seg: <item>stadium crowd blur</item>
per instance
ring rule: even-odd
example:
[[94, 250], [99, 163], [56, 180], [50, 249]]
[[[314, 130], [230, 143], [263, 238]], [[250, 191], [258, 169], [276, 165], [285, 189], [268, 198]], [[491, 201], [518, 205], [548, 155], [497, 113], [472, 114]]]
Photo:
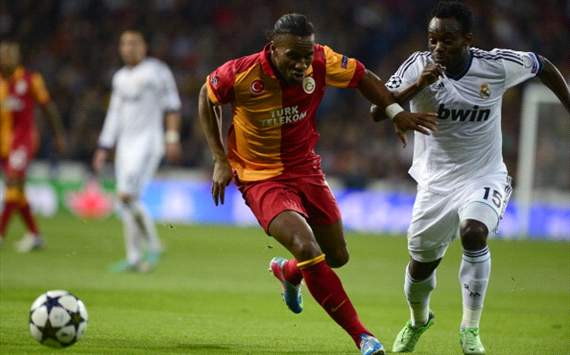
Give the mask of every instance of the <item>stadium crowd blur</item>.
[[[25, 65], [41, 72], [63, 116], [67, 130], [70, 149], [65, 158], [89, 162], [94, 151], [109, 99], [111, 76], [120, 66], [117, 50], [118, 35], [126, 28], [144, 29], [150, 43], [150, 54], [167, 62], [174, 72], [183, 102], [183, 121], [184, 166], [209, 169], [211, 163], [196, 118], [197, 93], [207, 74], [226, 60], [258, 51], [266, 43], [265, 34], [280, 15], [289, 12], [306, 13], [316, 26], [317, 41], [329, 45], [337, 51], [357, 58], [386, 80], [413, 51], [426, 49], [426, 27], [429, 11], [436, 1], [388, 0], [294, 0], [191, 0], [41, 0], [1, 1], [0, 10], [0, 36], [21, 42]], [[412, 148], [402, 149], [388, 122], [374, 124], [368, 116], [368, 104], [355, 90], [329, 90], [320, 111], [319, 118], [321, 137], [318, 150], [323, 158], [323, 168], [327, 174], [339, 177], [349, 186], [362, 187], [373, 179], [404, 180], [412, 182], [406, 173], [410, 164]], [[500, 47], [533, 51], [545, 56], [561, 69], [565, 77], [569, 77], [570, 52], [568, 47], [570, 7], [566, 1], [545, 0], [541, 1], [493, 0], [489, 1], [467, 1], [474, 11], [475, 19], [474, 32], [475, 46], [485, 49]], [[515, 172], [517, 155], [522, 90], [516, 87], [504, 97], [503, 120], [504, 156], [511, 172]], [[39, 158], [54, 159], [49, 138], [44, 137]], [[548, 151], [538, 154], [548, 158]]]

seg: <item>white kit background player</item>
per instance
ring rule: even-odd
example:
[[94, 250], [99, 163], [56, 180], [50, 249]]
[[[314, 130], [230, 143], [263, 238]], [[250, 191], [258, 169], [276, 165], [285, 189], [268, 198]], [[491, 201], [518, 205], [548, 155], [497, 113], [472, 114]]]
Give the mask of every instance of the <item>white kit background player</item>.
[[[398, 103], [410, 102], [411, 112], [438, 112], [438, 130], [431, 135], [415, 134], [414, 156], [410, 174], [418, 182], [418, 190], [408, 233], [408, 246], [411, 259], [406, 269], [404, 291], [411, 311], [411, 319], [398, 334], [393, 345], [393, 352], [409, 352], [413, 350], [421, 334], [433, 324], [433, 315], [429, 308], [430, 295], [436, 284], [436, 269], [451, 242], [459, 233], [464, 250], [459, 273], [463, 299], [463, 316], [460, 328], [460, 340], [464, 354], [485, 354], [479, 335], [479, 324], [491, 268], [491, 256], [486, 240], [488, 235], [495, 231], [507, 204], [511, 190], [507, 170], [502, 158], [501, 114], [502, 97], [507, 89], [537, 75], [557, 96], [570, 113], [570, 96], [568, 87], [559, 71], [545, 58], [530, 52], [496, 49], [489, 51], [472, 48], [472, 14], [464, 4], [459, 2], [440, 2], [434, 10], [428, 29], [428, 44], [430, 51], [413, 53], [402, 65], [386, 84]], [[372, 106], [371, 111], [375, 120], [384, 119], [384, 114]], [[404, 143], [405, 136], [397, 131]]]
[[180, 158], [181, 150], [179, 139], [180, 113], [181, 103], [172, 73], [164, 63], [154, 58], [146, 57], [147, 45], [141, 32], [128, 30], [121, 34], [119, 46], [119, 52], [125, 66], [114, 74], [112, 84], [112, 94], [107, 114], [99, 140], [99, 146], [93, 158], [93, 167], [96, 173], [100, 172], [108, 156], [110, 149], [115, 148], [115, 166], [117, 193], [120, 202], [127, 256], [126, 260], [120, 262], [112, 266], [111, 271], [147, 271], [157, 263], [162, 249], [154, 223], [146, 209], [141, 203], [140, 197], [146, 185], [154, 174], [164, 154], [169, 161], [175, 161]]

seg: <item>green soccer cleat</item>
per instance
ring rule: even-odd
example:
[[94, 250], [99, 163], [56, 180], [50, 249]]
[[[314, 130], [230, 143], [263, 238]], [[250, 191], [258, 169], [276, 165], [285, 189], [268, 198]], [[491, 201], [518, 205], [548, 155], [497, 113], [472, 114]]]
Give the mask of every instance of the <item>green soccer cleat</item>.
[[479, 332], [479, 328], [461, 328], [460, 331], [460, 344], [462, 347], [463, 353], [467, 355], [483, 355], [486, 353], [483, 345], [480, 339]]
[[434, 314], [430, 312], [429, 314], [428, 321], [423, 325], [419, 327], [413, 327], [411, 321], [408, 321], [402, 329], [397, 335], [392, 348], [392, 352], [398, 353], [405, 352], [410, 352], [414, 351], [416, 345], [421, 335], [429, 328], [433, 325], [434, 321]]

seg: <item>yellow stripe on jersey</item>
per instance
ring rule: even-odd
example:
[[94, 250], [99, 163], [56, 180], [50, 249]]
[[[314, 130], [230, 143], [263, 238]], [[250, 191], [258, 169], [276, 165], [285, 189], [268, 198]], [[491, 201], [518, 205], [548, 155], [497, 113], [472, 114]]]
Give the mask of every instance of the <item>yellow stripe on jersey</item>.
[[50, 97], [45, 85], [44, 81], [42, 77], [39, 73], [33, 73], [31, 76], [31, 84], [32, 94], [38, 103], [43, 105], [50, 101]]
[[335, 87], [344, 88], [348, 87], [354, 76], [357, 66], [357, 62], [354, 58], [350, 58], [341, 54], [337, 53], [328, 46], [323, 46], [324, 50], [326, 65], [326, 77], [325, 81], [327, 86], [331, 86]]
[[208, 75], [206, 80], [207, 92], [208, 97], [213, 104], [216, 105], [220, 105], [220, 103], [212, 88], [211, 87], [211, 79], [210, 75]]
[[9, 87], [7, 80], [0, 80], [0, 157], [7, 157], [11, 143], [12, 131], [12, 116], [8, 106]]

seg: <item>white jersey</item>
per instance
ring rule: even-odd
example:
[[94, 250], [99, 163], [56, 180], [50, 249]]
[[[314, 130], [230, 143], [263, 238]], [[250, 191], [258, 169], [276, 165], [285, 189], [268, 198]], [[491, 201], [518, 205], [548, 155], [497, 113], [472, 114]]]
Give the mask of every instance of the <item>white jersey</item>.
[[[438, 112], [438, 131], [429, 136], [415, 132], [413, 163], [409, 173], [417, 182], [420, 187], [436, 192], [447, 193], [466, 180], [497, 173], [507, 173], [502, 155], [501, 112], [502, 97], [507, 89], [537, 75], [541, 69], [541, 62], [534, 53], [500, 49], [486, 51], [471, 47], [469, 63], [465, 72], [456, 78], [446, 76], [420, 91], [410, 102], [410, 111], [415, 112]], [[432, 61], [431, 54], [427, 52], [416, 52], [408, 58], [385, 85], [391, 92], [399, 92], [415, 83], [426, 65]]]
[[164, 126], [163, 122], [165, 112], [180, 110], [181, 104], [174, 78], [166, 64], [154, 58], [146, 58], [134, 67], [123, 67], [114, 74], [112, 82], [112, 94], [109, 107], [101, 134], [99, 138], [99, 146], [109, 148], [117, 145], [117, 154], [128, 154], [129, 151], [147, 148], [155, 150], [161, 156], [164, 151]]

